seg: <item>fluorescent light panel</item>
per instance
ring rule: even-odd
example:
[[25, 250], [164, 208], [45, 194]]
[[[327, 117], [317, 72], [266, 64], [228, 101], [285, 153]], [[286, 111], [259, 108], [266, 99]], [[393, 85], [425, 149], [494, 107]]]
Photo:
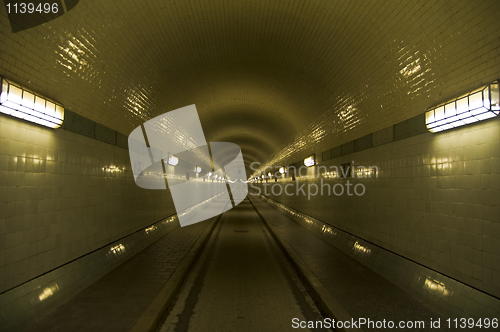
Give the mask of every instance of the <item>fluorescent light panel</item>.
[[2, 78], [1, 81], [0, 104], [0, 112], [9, 115], [52, 128], [58, 128], [62, 125], [64, 118], [64, 109], [62, 105], [34, 93], [6, 79]]
[[315, 155], [312, 155], [304, 159], [304, 165], [308, 167], [316, 165], [315, 164]]
[[461, 126], [494, 117], [500, 113], [499, 94], [499, 81], [494, 82], [455, 99], [432, 108], [426, 112], [426, 125], [428, 130], [433, 133]]
[[175, 166], [178, 164], [179, 160], [178, 158], [173, 155], [169, 154], [168, 157], [168, 161], [166, 162], [170, 165]]

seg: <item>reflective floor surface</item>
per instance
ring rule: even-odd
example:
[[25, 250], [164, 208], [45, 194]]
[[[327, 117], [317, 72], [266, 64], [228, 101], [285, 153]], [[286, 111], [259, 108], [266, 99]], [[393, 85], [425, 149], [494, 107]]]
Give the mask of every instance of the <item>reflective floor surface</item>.
[[[297, 318], [301, 320], [323, 320], [321, 314], [289, 265], [249, 201], [245, 200], [236, 207], [223, 215], [202, 255], [181, 290], [175, 303], [170, 309], [161, 326], [157, 331], [163, 332], [184, 331], [280, 331], [292, 329], [292, 319]], [[327, 329], [318, 329], [319, 332]]]
[[[445, 320], [440, 314], [324, 240], [314, 233], [257, 198], [249, 198], [225, 213], [219, 218], [172, 230], [162, 238], [114, 270], [67, 303], [37, 323], [29, 327], [26, 331], [129, 331], [137, 325], [175, 273], [183, 269], [183, 263], [201, 238], [208, 239], [194, 263], [184, 268], [188, 273], [173, 299], [166, 311], [158, 311], [159, 325], [150, 324], [158, 332], [191, 331], [293, 331], [293, 318], [302, 321], [319, 321], [325, 319], [325, 308], [316, 306], [319, 294], [309, 295], [310, 281], [301, 279], [284, 251], [293, 250], [322, 285], [323, 289], [337, 300], [353, 319], [365, 318], [374, 320], [415, 321]], [[428, 331], [428, 325], [423, 329], [410, 329], [414, 331]], [[381, 331], [385, 329], [371, 328], [364, 330]], [[442, 326], [439, 331], [448, 330]]]

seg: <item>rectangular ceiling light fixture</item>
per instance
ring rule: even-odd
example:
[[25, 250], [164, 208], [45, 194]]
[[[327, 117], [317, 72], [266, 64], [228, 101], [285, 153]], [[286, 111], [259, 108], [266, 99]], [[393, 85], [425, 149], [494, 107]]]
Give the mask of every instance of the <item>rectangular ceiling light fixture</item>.
[[168, 159], [167, 163], [170, 165], [175, 166], [179, 163], [179, 159], [173, 155], [171, 154], [168, 155]]
[[483, 120], [497, 116], [500, 112], [499, 97], [499, 80], [452, 100], [429, 109], [426, 113], [426, 125], [428, 130], [433, 133], [465, 125], [471, 123]]
[[304, 165], [308, 167], [316, 165], [315, 164], [315, 155], [312, 155], [304, 159]]
[[42, 125], [52, 128], [58, 128], [62, 125], [64, 118], [64, 109], [62, 105], [39, 95], [17, 84], [3, 78], [1, 78], [0, 107], [0, 112], [19, 118]]

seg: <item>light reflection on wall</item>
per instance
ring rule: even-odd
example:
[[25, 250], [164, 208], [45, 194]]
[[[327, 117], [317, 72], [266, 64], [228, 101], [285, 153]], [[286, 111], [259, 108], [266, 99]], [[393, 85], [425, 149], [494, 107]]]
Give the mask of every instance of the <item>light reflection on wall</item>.
[[122, 172], [126, 169], [124, 167], [122, 168], [114, 166], [106, 166], [108, 167], [103, 167], [103, 169], [104, 171], [112, 173], [117, 172]]
[[404, 78], [400, 80], [401, 88], [405, 89], [407, 95], [428, 93], [429, 89], [423, 90], [435, 81], [432, 78], [434, 74], [431, 69], [432, 65], [430, 58], [430, 51], [422, 54], [420, 50], [416, 49], [414, 44], [413, 46], [401, 47], [397, 53], [398, 54], [399, 68], [401, 68], [398, 73]]
[[314, 224], [314, 221], [306, 216], [300, 213], [295, 212], [295, 211], [290, 209], [284, 205], [275, 201], [269, 199], [263, 195], [259, 196], [266, 201], [282, 210], [291, 215], [295, 217], [297, 217], [303, 220], [307, 223], [310, 224]]
[[445, 171], [449, 169], [451, 169], [451, 163], [454, 161], [450, 158], [445, 157], [443, 158], [439, 158], [433, 157], [431, 160], [430, 164], [431, 168], [437, 169], [437, 170], [441, 171]]
[[367, 178], [378, 177], [377, 173], [377, 169], [379, 169], [375, 166], [367, 167], [362, 166], [358, 166], [355, 173], [357, 178]]
[[311, 121], [311, 124], [304, 130], [293, 137], [290, 141], [283, 145], [277, 153], [273, 154], [269, 160], [263, 163], [257, 172], [261, 173], [266, 166], [288, 163], [283, 161], [292, 161], [291, 159], [307, 149], [312, 150], [327, 139], [335, 138], [339, 139], [342, 134], [360, 126], [366, 118], [366, 113], [361, 104], [364, 100], [367, 92], [370, 88], [366, 81], [357, 85], [355, 89], [356, 93], [346, 92], [333, 99], [330, 99], [331, 104], [327, 111], [322, 115]]
[[124, 252], [125, 250], [125, 246], [124, 248], [123, 244], [119, 244], [119, 245], [111, 247], [110, 251], [115, 254], [119, 254]]
[[175, 216], [172, 216], [164, 220], [163, 223], [166, 224], [173, 222], [177, 220], [177, 216], [173, 215]]
[[[59, 57], [56, 61], [59, 65], [72, 72], [77, 74], [79, 78], [100, 86], [101, 80], [99, 77], [102, 70], [101, 66], [95, 66], [98, 62], [98, 57], [99, 53], [92, 43], [83, 35], [87, 33], [83, 28], [81, 31], [82, 35], [78, 38], [69, 33], [66, 38], [62, 37], [60, 39], [60, 43], [56, 46], [59, 50], [57, 53]], [[71, 77], [70, 73], [65, 73], [70, 77]]]
[[318, 126], [311, 132], [310, 137], [314, 142], [320, 142], [324, 137], [326, 133], [325, 130]]
[[150, 91], [144, 88], [140, 84], [137, 86], [124, 91], [127, 95], [125, 99], [124, 98], [125, 108], [132, 114], [144, 120], [148, 120], [148, 115], [146, 114], [146, 110], [151, 108], [150, 102], [148, 98]]
[[402, 69], [400, 70], [400, 74], [406, 77], [412, 76], [414, 74], [421, 70], [420, 59], [421, 58], [417, 58], [417, 59], [413, 61], [408, 64]]
[[362, 245], [357, 241], [356, 241], [353, 246], [354, 251], [358, 253], [363, 254], [369, 255], [371, 253], [371, 249], [368, 248]]
[[334, 171], [330, 171], [332, 172], [327, 172], [323, 173], [323, 177], [328, 178], [339, 178], [339, 176], [338, 172]]
[[359, 117], [359, 110], [355, 107], [352, 105], [348, 105], [345, 109], [341, 110], [338, 116], [341, 124], [345, 130], [349, 130], [354, 128], [360, 122]]
[[450, 292], [445, 286], [442, 282], [428, 278], [426, 278], [424, 285], [424, 289], [432, 293], [439, 294], [443, 294], [441, 295], [446, 296], [450, 295]]
[[333, 235], [337, 235], [337, 233], [332, 229], [334, 228], [324, 225], [323, 226], [321, 230], [323, 230], [321, 231], [327, 234]]
[[57, 283], [56, 282], [53, 286], [47, 287], [45, 288], [39, 296], [39, 300], [42, 301], [43, 301], [54, 295], [55, 292], [59, 291], [59, 288]]

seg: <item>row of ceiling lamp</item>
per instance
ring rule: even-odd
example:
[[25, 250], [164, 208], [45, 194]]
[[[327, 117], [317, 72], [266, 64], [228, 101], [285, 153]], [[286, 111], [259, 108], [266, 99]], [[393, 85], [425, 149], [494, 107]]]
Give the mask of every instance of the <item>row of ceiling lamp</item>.
[[[179, 158], [171, 154], [168, 154], [168, 157], [166, 162], [168, 165], [175, 166], [179, 163]], [[200, 173], [202, 169], [201, 168], [200, 166], [196, 165], [194, 169], [195, 174], [196, 173]], [[211, 172], [210, 172], [206, 175], [210, 176], [211, 174]]]
[[[179, 163], [179, 159], [173, 155], [171, 154], [169, 154], [166, 162], [168, 165], [175, 166]], [[209, 171], [206, 175], [208, 177], [214, 176], [214, 179], [229, 180], [221, 175], [213, 175], [212, 172]], [[200, 166], [195, 166], [194, 171], [196, 173], [201, 173], [202, 170]]]
[[[489, 84], [427, 110], [425, 118], [427, 129], [433, 133], [488, 119], [496, 116], [500, 113], [499, 94], [499, 81], [497, 80]], [[0, 107], [0, 112], [12, 116], [52, 128], [58, 128], [62, 125], [64, 118], [64, 109], [63, 105], [48, 98], [44, 97], [5, 78], [1, 78]], [[304, 159], [304, 165], [311, 166], [315, 165], [314, 155]], [[179, 162], [176, 157], [172, 155], [172, 160], [168, 159], [168, 164], [175, 166]]]

